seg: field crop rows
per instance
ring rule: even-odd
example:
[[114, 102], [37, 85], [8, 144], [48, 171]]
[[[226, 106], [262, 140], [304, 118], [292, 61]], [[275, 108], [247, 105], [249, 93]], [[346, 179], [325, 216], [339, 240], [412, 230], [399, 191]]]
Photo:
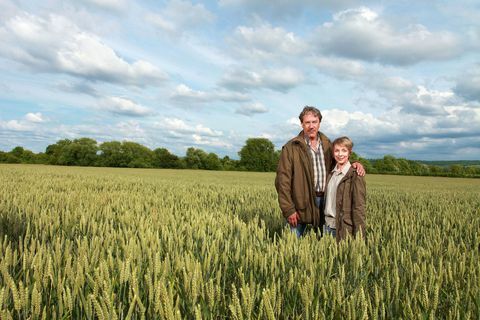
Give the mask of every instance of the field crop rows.
[[298, 240], [288, 232], [281, 218], [273, 185], [274, 173], [260, 173], [54, 167], [46, 166], [0, 165], [0, 319], [254, 319], [417, 319], [480, 319], [480, 180], [367, 175], [367, 240], [345, 241], [338, 245], [329, 237], [318, 239], [313, 232]]

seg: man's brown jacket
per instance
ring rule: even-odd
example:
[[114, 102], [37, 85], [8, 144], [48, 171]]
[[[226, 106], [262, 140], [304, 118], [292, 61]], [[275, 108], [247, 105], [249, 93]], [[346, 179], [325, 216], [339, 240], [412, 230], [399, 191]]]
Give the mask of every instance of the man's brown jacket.
[[[288, 142], [283, 147], [280, 156], [275, 182], [275, 186], [278, 193], [278, 199], [280, 207], [284, 217], [287, 218], [297, 211], [300, 216], [300, 223], [307, 224], [312, 224], [315, 226], [321, 226], [324, 222], [324, 217], [315, 204], [315, 195], [314, 176], [313, 161], [302, 131], [299, 135]], [[326, 175], [333, 169], [333, 156], [331, 142], [323, 133], [319, 133], [325, 160]]]

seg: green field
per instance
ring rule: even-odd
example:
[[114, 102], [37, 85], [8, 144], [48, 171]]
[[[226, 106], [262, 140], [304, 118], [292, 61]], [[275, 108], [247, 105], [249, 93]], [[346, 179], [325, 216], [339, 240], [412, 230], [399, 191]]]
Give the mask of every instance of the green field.
[[286, 229], [278, 208], [272, 173], [220, 172], [178, 170], [88, 168], [23, 165], [0, 165], [0, 319], [7, 319], [174, 319], [439, 319], [480, 319], [480, 180], [468, 179], [367, 175], [367, 240], [345, 241], [338, 245], [331, 237], [318, 239], [313, 232], [298, 240]]

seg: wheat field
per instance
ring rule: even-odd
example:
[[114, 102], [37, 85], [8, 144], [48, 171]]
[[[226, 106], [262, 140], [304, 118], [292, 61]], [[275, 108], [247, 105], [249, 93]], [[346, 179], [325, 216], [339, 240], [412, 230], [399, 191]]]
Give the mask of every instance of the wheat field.
[[0, 319], [439, 319], [480, 319], [480, 180], [464, 179], [367, 175], [367, 240], [350, 240], [337, 244], [332, 237], [319, 238], [313, 231], [299, 240], [289, 233], [279, 211], [272, 173], [223, 172], [175, 170], [90, 168], [31, 165], [0, 165]]

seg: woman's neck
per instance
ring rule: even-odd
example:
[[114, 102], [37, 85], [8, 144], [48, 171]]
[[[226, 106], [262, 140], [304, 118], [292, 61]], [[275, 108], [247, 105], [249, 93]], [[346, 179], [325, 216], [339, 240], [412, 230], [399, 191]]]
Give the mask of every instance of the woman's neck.
[[336, 167], [338, 171], [344, 170], [342, 169], [350, 162], [348, 161], [343, 164], [338, 164], [337, 162]]

